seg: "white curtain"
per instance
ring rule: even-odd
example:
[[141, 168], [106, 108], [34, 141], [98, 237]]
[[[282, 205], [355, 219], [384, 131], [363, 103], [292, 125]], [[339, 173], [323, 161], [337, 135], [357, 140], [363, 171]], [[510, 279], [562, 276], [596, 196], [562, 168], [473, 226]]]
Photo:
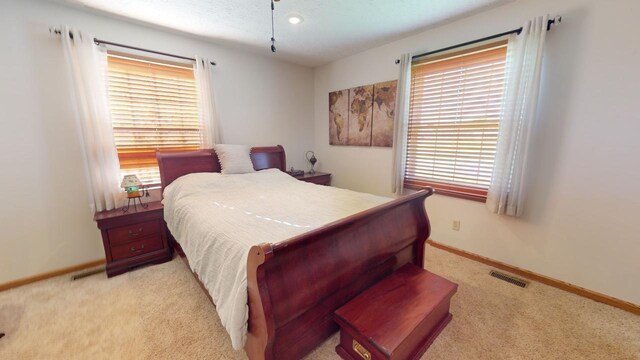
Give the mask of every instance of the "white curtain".
[[509, 39], [506, 62], [505, 91], [493, 174], [487, 197], [487, 205], [494, 213], [512, 216], [520, 216], [523, 210], [528, 150], [538, 99], [542, 58], [547, 28], [548, 16], [539, 16], [523, 25], [523, 29], [520, 35], [512, 35]]
[[220, 134], [213, 86], [212, 75], [213, 66], [208, 59], [196, 56], [195, 74], [198, 97], [200, 125], [201, 125], [201, 144], [202, 148], [208, 149], [212, 148], [214, 144], [220, 143]]
[[63, 46], [72, 81], [73, 97], [75, 101], [77, 126], [83, 149], [86, 176], [92, 193], [94, 211], [108, 210], [116, 208], [121, 198], [119, 161], [114, 141], [112, 122], [108, 103], [106, 77], [107, 73], [106, 66], [107, 62], [106, 51], [95, 44], [93, 36], [68, 27], [63, 25], [61, 32]]
[[404, 186], [404, 178], [406, 162], [407, 138], [409, 118], [410, 93], [411, 85], [411, 73], [412, 55], [408, 53], [401, 56], [400, 63], [400, 71], [397, 89], [396, 107], [395, 112], [396, 116], [394, 124], [393, 161], [392, 178], [392, 192], [397, 195], [402, 195]]

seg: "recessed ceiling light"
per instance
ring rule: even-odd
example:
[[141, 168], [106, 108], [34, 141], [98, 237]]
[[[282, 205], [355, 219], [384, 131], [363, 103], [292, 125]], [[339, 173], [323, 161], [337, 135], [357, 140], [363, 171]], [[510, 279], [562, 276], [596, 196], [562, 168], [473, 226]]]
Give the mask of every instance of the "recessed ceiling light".
[[301, 16], [297, 15], [293, 15], [288, 18], [288, 21], [292, 24], [298, 24], [302, 22], [303, 22], [303, 18]]

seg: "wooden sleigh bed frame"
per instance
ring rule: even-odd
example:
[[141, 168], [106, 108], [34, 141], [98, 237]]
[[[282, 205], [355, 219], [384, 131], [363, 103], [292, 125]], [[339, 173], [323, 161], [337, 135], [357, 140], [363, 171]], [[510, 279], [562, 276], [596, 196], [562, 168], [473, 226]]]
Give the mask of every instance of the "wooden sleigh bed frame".
[[[332, 319], [333, 311], [407, 262], [423, 267], [425, 242], [430, 234], [430, 227], [424, 204], [425, 199], [434, 192], [428, 188], [353, 215], [276, 244], [265, 243], [251, 248], [247, 262], [248, 301], [249, 309], [248, 331], [245, 349], [249, 359], [301, 359], [339, 329]], [[213, 149], [178, 153], [157, 153], [163, 189], [180, 176], [198, 172], [221, 172], [218, 159]], [[286, 159], [283, 147], [279, 145], [274, 147], [256, 147], [252, 149], [251, 158], [256, 170], [276, 168], [286, 172]], [[188, 262], [178, 245], [169, 234], [176, 251]]]

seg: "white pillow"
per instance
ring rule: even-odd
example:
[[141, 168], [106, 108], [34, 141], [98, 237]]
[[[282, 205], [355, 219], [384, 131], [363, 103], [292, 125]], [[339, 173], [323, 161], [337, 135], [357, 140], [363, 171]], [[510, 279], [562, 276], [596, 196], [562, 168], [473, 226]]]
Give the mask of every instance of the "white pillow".
[[250, 156], [251, 147], [243, 145], [217, 144], [214, 148], [218, 157], [221, 167], [221, 172], [224, 174], [238, 174], [255, 172]]

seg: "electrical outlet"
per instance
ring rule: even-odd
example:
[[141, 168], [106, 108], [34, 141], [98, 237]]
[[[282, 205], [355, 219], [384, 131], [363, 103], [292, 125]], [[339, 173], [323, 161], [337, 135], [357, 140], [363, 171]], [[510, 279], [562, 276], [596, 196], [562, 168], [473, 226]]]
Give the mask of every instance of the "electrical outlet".
[[460, 229], [460, 221], [458, 220], [453, 220], [452, 225], [452, 230], [457, 231], [461, 230]]

